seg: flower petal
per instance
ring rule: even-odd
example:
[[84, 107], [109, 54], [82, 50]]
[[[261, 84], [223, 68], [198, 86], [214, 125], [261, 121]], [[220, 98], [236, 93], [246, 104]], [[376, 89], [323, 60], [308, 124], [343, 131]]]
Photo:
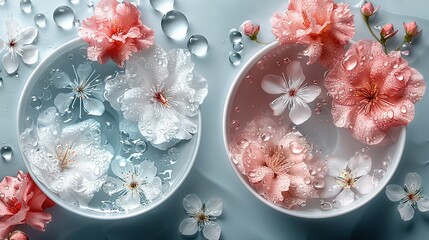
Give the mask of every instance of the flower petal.
[[397, 209], [399, 212], [402, 220], [407, 221], [411, 220], [413, 218], [414, 214], [414, 210], [410, 203], [408, 202], [404, 203], [400, 203], [397, 208]]
[[10, 17], [5, 20], [6, 33], [9, 38], [12, 38], [15, 33], [16, 32], [21, 28], [20, 24], [13, 18]]
[[418, 201], [417, 202], [417, 206], [420, 211], [423, 212], [429, 211], [429, 198], [428, 198], [424, 196]]
[[185, 218], [181, 223], [179, 227], [179, 231], [184, 235], [187, 236], [191, 236], [198, 232], [198, 224], [196, 219], [194, 218]]
[[147, 184], [140, 187], [140, 188], [143, 192], [147, 200], [151, 201], [155, 199], [159, 196], [160, 196], [161, 192], [162, 185], [162, 181], [159, 177], [155, 177], [152, 182], [148, 183]]
[[83, 101], [83, 105], [85, 110], [89, 115], [100, 116], [104, 113], [105, 109], [103, 102], [100, 101], [100, 100], [93, 98], [84, 98]]
[[123, 181], [115, 177], [108, 176], [106, 179], [105, 185], [104, 185], [103, 189], [108, 195], [112, 195], [122, 190], [124, 190], [125, 186]]
[[422, 184], [422, 180], [420, 176], [415, 172], [411, 172], [407, 174], [405, 180], [405, 186], [407, 187], [408, 191], [408, 193], [415, 193], [421, 189]]
[[4, 40], [0, 38], [0, 54], [2, 52], [5, 47], [5, 45]]
[[386, 194], [389, 199], [390, 200], [394, 202], [400, 201], [402, 198], [406, 196], [406, 194], [403, 188], [403, 187], [400, 186], [395, 184], [389, 184], [386, 188]]
[[155, 177], [157, 172], [157, 168], [154, 166], [154, 162], [145, 160], [146, 161], [144, 161], [138, 165], [139, 178], [144, 179], [149, 182], [153, 181], [153, 180]]
[[[311, 116], [311, 110], [309, 106], [305, 103], [301, 101], [294, 101], [290, 111], [289, 113], [289, 117], [292, 122], [297, 125], [299, 125], [303, 123], [308, 120]], [[298, 99], [293, 99], [296, 100]]]
[[132, 191], [128, 191], [125, 195], [121, 196], [118, 197], [115, 202], [117, 206], [118, 206], [125, 209], [126, 210], [131, 210], [136, 208], [140, 206], [141, 204], [141, 202], [140, 195]]
[[19, 41], [20, 44], [27, 45], [33, 43], [36, 38], [38, 34], [38, 31], [36, 27], [30, 26], [21, 30], [20, 34], [21, 38]]
[[369, 173], [372, 167], [372, 160], [370, 156], [362, 153], [361, 152], [357, 152], [348, 162], [347, 166], [355, 176], [356, 177], [360, 177], [365, 175]]
[[363, 195], [367, 194], [372, 191], [372, 190], [375, 186], [372, 180], [370, 175], [365, 175], [358, 179], [355, 184], [355, 188], [359, 193]]
[[90, 63], [82, 63], [84, 64], [79, 64], [78, 69], [77, 67], [76, 72], [80, 81], [82, 82], [87, 81], [89, 77], [93, 71], [92, 67]]
[[282, 94], [287, 92], [288, 91], [286, 83], [284, 78], [280, 76], [271, 74], [265, 75], [261, 82], [261, 86], [263, 90], [267, 93], [272, 94]]
[[221, 232], [221, 228], [219, 224], [215, 222], [211, 221], [206, 225], [205, 225], [202, 232], [204, 237], [208, 239], [209, 240], [218, 240], [220, 237]]
[[288, 64], [286, 69], [289, 82], [294, 82], [295, 86], [290, 85], [289, 87], [296, 89], [298, 87], [305, 81], [305, 76], [303, 73], [303, 71], [301, 65], [299, 61], [294, 60]]
[[328, 171], [328, 175], [333, 177], [337, 177], [342, 173], [340, 172], [344, 171], [347, 165], [347, 160], [338, 156], [333, 155], [326, 158], [327, 167]]
[[22, 50], [22, 59], [25, 64], [33, 64], [37, 62], [38, 61], [39, 53], [39, 52], [36, 46], [32, 45], [26, 45], [21, 48]]
[[274, 116], [278, 116], [282, 114], [286, 109], [289, 101], [289, 97], [288, 94], [284, 94], [271, 102], [269, 105], [273, 111]]
[[193, 214], [201, 210], [202, 207], [202, 203], [200, 199], [197, 195], [193, 194], [188, 194], [183, 200], [183, 204], [184, 208], [188, 214]]
[[218, 198], [213, 198], [209, 200], [206, 205], [206, 212], [209, 216], [213, 216], [217, 217], [221, 215], [222, 213], [222, 199]]
[[68, 93], [60, 93], [56, 96], [54, 100], [54, 104], [57, 108], [60, 113], [65, 113], [69, 108], [74, 98], [74, 93], [72, 92]]
[[348, 189], [344, 189], [336, 198], [337, 201], [340, 201], [342, 207], [348, 205], [354, 201], [355, 194], [352, 190]]
[[311, 85], [313, 86], [308, 86], [298, 89], [297, 95], [306, 103], [309, 103], [313, 101], [319, 96], [321, 92], [321, 88], [319, 86], [315, 86]]
[[3, 56], [2, 61], [2, 63], [7, 73], [10, 74], [15, 73], [19, 66], [19, 60], [17, 56], [13, 57], [13, 55], [9, 52], [8, 52]]
[[326, 178], [325, 176], [324, 188], [319, 191], [319, 197], [322, 198], [330, 198], [336, 196], [342, 189], [342, 187], [338, 185], [338, 184], [335, 178], [328, 176]]
[[117, 157], [113, 159], [111, 163], [111, 169], [114, 175], [118, 176], [120, 178], [124, 179], [125, 174], [128, 172], [134, 172], [134, 169], [133, 164], [126, 160], [124, 157], [120, 156], [115, 156]]
[[52, 75], [51, 81], [53, 82], [55, 87], [58, 88], [64, 88], [68, 86], [72, 83], [70, 77], [64, 72], [59, 72], [55, 71]]

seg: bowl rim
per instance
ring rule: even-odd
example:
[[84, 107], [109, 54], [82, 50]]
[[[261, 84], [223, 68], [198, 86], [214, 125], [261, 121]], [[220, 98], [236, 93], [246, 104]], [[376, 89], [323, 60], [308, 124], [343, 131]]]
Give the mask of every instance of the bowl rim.
[[383, 176], [383, 179], [386, 179], [384, 184], [374, 193], [366, 199], [358, 203], [352, 208], [348, 208], [345, 210], [340, 210], [345, 208], [340, 208], [335, 211], [318, 212], [305, 212], [287, 209], [276, 205], [273, 203], [267, 200], [255, 191], [248, 182], [243, 174], [239, 172], [236, 166], [233, 162], [230, 157], [228, 142], [231, 142], [228, 139], [228, 122], [229, 110], [232, 106], [232, 100], [244, 76], [248, 71], [250, 67], [254, 65], [262, 56], [281, 45], [277, 40], [261, 49], [244, 64], [234, 79], [228, 91], [223, 111], [223, 119], [222, 124], [224, 146], [227, 153], [227, 158], [235, 173], [246, 188], [249, 191], [258, 199], [266, 205], [278, 211], [286, 214], [292, 216], [307, 219], [325, 219], [340, 216], [349, 213], [358, 209], [372, 200], [380, 193], [389, 182], [395, 173], [401, 161], [405, 146], [406, 134], [406, 127], [402, 125], [397, 142], [400, 151], [392, 157], [392, 164], [388, 167], [392, 174]]
[[196, 138], [189, 162], [184, 169], [182, 174], [176, 180], [176, 186], [170, 190], [168, 194], [162, 196], [162, 198], [158, 201], [147, 207], [138, 210], [132, 211], [122, 214], [112, 214], [98, 215], [90, 213], [83, 208], [76, 208], [62, 200], [58, 201], [59, 196], [50, 190], [35, 177], [29, 165], [23, 152], [20, 136], [23, 130], [20, 122], [24, 117], [24, 102], [26, 98], [30, 93], [34, 84], [43, 73], [45, 69], [45, 65], [53, 62], [59, 53], [68, 51], [86, 43], [82, 38], [75, 38], [61, 45], [40, 62], [30, 75], [19, 98], [16, 121], [17, 127], [17, 136], [20, 153], [28, 172], [36, 184], [42, 191], [47, 196], [53, 201], [61, 207], [75, 214], [93, 219], [106, 220], [113, 220], [126, 219], [141, 215], [156, 208], [176, 193], [176, 192], [187, 178], [195, 162], [200, 147], [202, 131], [202, 120], [201, 111], [198, 109], [198, 120], [197, 133], [192, 137]]

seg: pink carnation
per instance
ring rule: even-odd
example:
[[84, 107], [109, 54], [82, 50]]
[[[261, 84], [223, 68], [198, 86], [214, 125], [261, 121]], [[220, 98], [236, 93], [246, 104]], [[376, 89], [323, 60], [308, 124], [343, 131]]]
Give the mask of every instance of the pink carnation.
[[334, 123], [337, 127], [349, 128], [353, 136], [361, 142], [372, 145], [380, 143], [386, 136], [391, 128], [407, 125], [414, 117], [414, 104], [421, 99], [425, 92], [426, 86], [422, 75], [415, 69], [409, 66], [397, 51], [386, 55], [382, 46], [378, 42], [367, 40], [362, 40], [350, 47], [343, 60], [335, 65], [325, 79], [325, 86], [328, 90], [329, 95], [333, 98], [332, 105], [332, 112]]
[[45, 213], [44, 210], [55, 205], [35, 184], [29, 174], [24, 174], [23, 172], [19, 172], [17, 177], [5, 177], [0, 183], [0, 239], [5, 238], [11, 231], [15, 225], [26, 224], [30, 225], [33, 228], [40, 231], [44, 231], [46, 224], [50, 222], [52, 217], [49, 213]]
[[87, 52], [88, 58], [94, 61], [98, 61], [103, 64], [111, 59], [119, 66], [123, 66], [125, 61], [128, 60], [132, 52], [136, 52], [148, 48], [154, 44], [154, 34], [152, 30], [144, 25], [140, 20], [140, 12], [136, 6], [126, 1], [120, 3], [116, 0], [100, 0], [96, 6], [94, 16], [84, 20], [79, 31], [79, 36], [85, 40], [89, 45]]
[[289, 209], [306, 203], [307, 198], [314, 198], [318, 197], [316, 188], [317, 182], [323, 182], [322, 178], [326, 174], [324, 161], [317, 161], [313, 159], [312, 150], [311, 146], [303, 136], [298, 132], [291, 132], [288, 127], [280, 127], [271, 119], [267, 117], [259, 116], [249, 123], [240, 135], [233, 139], [230, 148], [233, 160], [237, 165], [238, 169], [247, 176], [248, 180], [259, 194], [260, 194], [269, 201]]
[[331, 0], [290, 0], [288, 11], [281, 13], [275, 13], [271, 19], [273, 33], [281, 44], [289, 44], [296, 43], [308, 45], [308, 48], [304, 51], [304, 55], [308, 56], [309, 60], [308, 64], [311, 64], [318, 60], [324, 65], [330, 67], [340, 60], [344, 52], [344, 45], [354, 36], [354, 25], [353, 16], [347, 4], [342, 3], [336, 4]]

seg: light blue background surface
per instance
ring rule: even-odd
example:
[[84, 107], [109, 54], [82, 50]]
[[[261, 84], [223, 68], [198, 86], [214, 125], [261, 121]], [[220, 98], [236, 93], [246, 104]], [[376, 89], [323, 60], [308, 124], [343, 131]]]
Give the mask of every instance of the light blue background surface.
[[[222, 228], [221, 239], [426, 239], [429, 234], [429, 213], [417, 213], [412, 221], [404, 222], [400, 219], [395, 204], [388, 201], [383, 192], [366, 206], [356, 211], [337, 218], [321, 220], [308, 220], [291, 217], [275, 211], [256, 199], [242, 184], [232, 169], [224, 147], [222, 135], [222, 113], [227, 92], [239, 68], [231, 65], [227, 59], [232, 47], [228, 37], [228, 31], [234, 27], [239, 27], [244, 20], [250, 19], [262, 24], [261, 40], [271, 41], [275, 38], [270, 33], [269, 19], [273, 12], [286, 9], [288, 1], [271, 0], [176, 0], [175, 9], [181, 11], [187, 16], [190, 23], [188, 37], [193, 34], [204, 34], [210, 42], [209, 55], [204, 58], [195, 58], [196, 69], [209, 80], [209, 94], [202, 108], [203, 123], [202, 142], [196, 162], [188, 178], [176, 193], [158, 208], [142, 216], [120, 221], [101, 221], [83, 218], [56, 207], [50, 210], [54, 218], [44, 234], [25, 228], [32, 239], [54, 240], [65, 239], [89, 239], [93, 240], [112, 239], [181, 239], [178, 227], [182, 219], [186, 217], [182, 204], [183, 196], [194, 192], [206, 201], [211, 197], [221, 197], [224, 201], [224, 211], [218, 222]], [[40, 61], [59, 46], [77, 36], [75, 30], [65, 31], [58, 28], [53, 21], [52, 14], [57, 6], [68, 5], [74, 9], [78, 18], [82, 19], [90, 15], [85, 0], [76, 6], [70, 5], [67, 0], [53, 1], [33, 0], [33, 12], [25, 15], [19, 8], [19, 0], [7, 0], [6, 6], [0, 7], [0, 37], [5, 38], [3, 21], [10, 14], [24, 25], [34, 24], [33, 18], [36, 13], [43, 12], [48, 18], [48, 24], [46, 28], [39, 31], [38, 47], [40, 51]], [[25, 169], [18, 151], [16, 127], [16, 111], [20, 94], [34, 66], [26, 66], [21, 63], [18, 80], [15, 76], [6, 76], [4, 68], [0, 74], [4, 81], [0, 91], [0, 145], [9, 145], [15, 150], [12, 162], [0, 161], [0, 177], [15, 175], [19, 169]], [[425, 0], [393, 0], [385, 1], [377, 0], [375, 5], [382, 5], [382, 11], [373, 22], [378, 23], [392, 22], [402, 32], [402, 21], [409, 21], [415, 19], [424, 30], [423, 35], [416, 41], [410, 61], [412, 66], [420, 70], [429, 79], [429, 42], [427, 33], [429, 29], [429, 3]], [[407, 172], [416, 171], [422, 176], [425, 188], [422, 192], [429, 196], [429, 144], [428, 116], [429, 97], [425, 96], [417, 105], [415, 119], [408, 128], [405, 152], [399, 168], [391, 182], [402, 184]], [[156, 41], [166, 49], [186, 46], [185, 41], [171, 41], [163, 34], [160, 27], [161, 14], [152, 9], [148, 0], [142, 0], [140, 6], [143, 22], [155, 31]], [[371, 38], [358, 13], [358, 9], [354, 8], [357, 33], [355, 39]], [[257, 51], [263, 47], [245, 39], [242, 65]], [[347, 0], [352, 6], [357, 4], [359, 0]]]

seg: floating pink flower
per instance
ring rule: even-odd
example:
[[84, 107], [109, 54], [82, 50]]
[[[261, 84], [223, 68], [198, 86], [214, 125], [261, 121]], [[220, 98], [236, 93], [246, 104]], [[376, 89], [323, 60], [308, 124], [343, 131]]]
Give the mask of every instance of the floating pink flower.
[[103, 64], [111, 59], [119, 66], [123, 66], [125, 61], [128, 60], [130, 55], [135, 52], [148, 48], [154, 44], [154, 34], [152, 30], [144, 25], [140, 20], [140, 12], [137, 7], [127, 1], [120, 3], [116, 0], [101, 0], [96, 6], [94, 16], [86, 19], [82, 22], [82, 26], [79, 31], [79, 36], [83, 38], [89, 45], [87, 52], [88, 58], [94, 61], [96, 60]]
[[280, 127], [271, 119], [267, 117], [257, 117], [247, 125], [242, 134], [232, 141], [234, 142], [240, 141], [239, 145], [231, 144], [231, 150], [234, 155], [233, 158], [237, 163], [239, 170], [246, 175], [249, 181], [254, 186], [255, 190], [269, 201], [289, 209], [305, 204], [307, 199], [317, 197], [317, 191], [315, 186], [323, 177], [325, 173], [324, 161], [315, 161], [311, 152], [312, 148], [303, 135], [298, 132], [292, 132], [286, 127]]
[[30, 175], [19, 171], [17, 178], [6, 176], [0, 183], [0, 239], [6, 238], [15, 225], [26, 224], [30, 225], [33, 228], [40, 231], [44, 231], [46, 224], [51, 221], [51, 216], [49, 213], [45, 213], [44, 210], [55, 205], [35, 184]]
[[344, 52], [344, 46], [353, 36], [355, 31], [353, 17], [348, 5], [343, 3], [336, 4], [331, 0], [291, 0], [287, 11], [283, 13], [275, 13], [271, 19], [273, 33], [282, 44], [289, 44], [296, 43], [308, 45], [308, 48], [304, 51], [304, 55], [308, 56], [309, 60], [308, 64], [311, 64], [318, 60], [324, 65], [330, 67], [340, 60]]
[[421, 99], [425, 92], [426, 86], [422, 75], [415, 69], [409, 66], [407, 62], [400, 57], [400, 53], [396, 51], [386, 55], [382, 46], [378, 42], [367, 40], [362, 40], [353, 45], [345, 55], [342, 61], [336, 64], [325, 79], [325, 86], [328, 90], [329, 95], [333, 98], [332, 105], [332, 112], [334, 123], [337, 127], [349, 128], [353, 136], [361, 142], [372, 145], [380, 143], [392, 128], [407, 125], [414, 117], [414, 104]]

